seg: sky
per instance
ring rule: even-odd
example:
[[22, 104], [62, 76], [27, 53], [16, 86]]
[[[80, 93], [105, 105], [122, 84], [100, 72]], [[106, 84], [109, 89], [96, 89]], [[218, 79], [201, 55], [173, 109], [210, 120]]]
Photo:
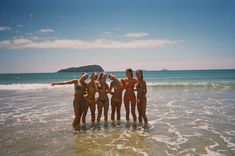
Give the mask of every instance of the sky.
[[235, 1], [231, 0], [96, 0], [72, 0], [68, 1], [48, 0], [0, 0], [0, 73], [16, 73], [55, 72], [61, 69], [86, 65], [95, 64], [101, 65], [106, 71], [122, 71], [127, 68], [151, 70], [159, 70], [163, 69], [176, 70], [205, 69], [235, 69]]

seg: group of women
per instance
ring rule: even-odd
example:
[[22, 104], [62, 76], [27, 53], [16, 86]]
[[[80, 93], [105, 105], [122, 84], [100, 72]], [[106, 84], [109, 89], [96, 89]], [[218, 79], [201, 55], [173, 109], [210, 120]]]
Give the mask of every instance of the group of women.
[[[148, 122], [146, 115], [146, 96], [147, 90], [146, 83], [143, 78], [143, 74], [142, 70], [137, 70], [136, 75], [137, 79], [134, 78], [132, 69], [126, 69], [126, 78], [122, 79], [118, 78], [113, 74], [109, 74], [109, 78], [111, 79], [110, 87], [106, 81], [107, 77], [107, 73], [101, 73], [99, 77], [97, 73], [93, 73], [91, 76], [91, 80], [87, 83], [86, 81], [88, 77], [88, 73], [82, 73], [79, 79], [61, 82], [55, 82], [51, 85], [59, 85], [74, 84], [75, 91], [73, 103], [75, 117], [73, 123], [73, 127], [76, 128], [80, 126], [80, 122], [82, 118], [82, 124], [85, 125], [86, 123], [86, 117], [88, 109], [90, 108], [91, 116], [91, 125], [95, 125], [95, 115], [96, 105], [97, 103], [98, 113], [97, 118], [97, 122], [99, 125], [103, 109], [104, 111], [104, 121], [106, 125], [108, 123], [108, 119], [109, 99], [108, 94], [111, 94], [111, 108], [112, 106], [111, 119], [113, 123], [115, 120], [115, 112], [117, 116], [117, 122], [120, 123], [121, 115], [122, 93], [125, 89], [124, 97], [124, 101], [126, 113], [126, 122], [129, 123], [130, 105], [131, 107], [131, 113], [133, 117], [133, 121], [135, 124], [137, 119], [136, 114], [136, 103], [139, 116], [139, 123], [142, 124], [143, 119], [146, 125]], [[98, 91], [98, 98], [95, 96]], [[137, 91], [137, 96], [135, 95], [135, 91]]]

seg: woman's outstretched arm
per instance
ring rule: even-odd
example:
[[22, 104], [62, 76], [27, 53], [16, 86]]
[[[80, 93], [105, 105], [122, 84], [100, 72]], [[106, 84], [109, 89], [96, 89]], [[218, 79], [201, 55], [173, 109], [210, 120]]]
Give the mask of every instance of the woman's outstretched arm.
[[77, 80], [68, 80], [70, 81], [57, 82], [55, 82], [51, 83], [52, 86], [56, 85], [60, 85], [73, 84], [77, 83]]

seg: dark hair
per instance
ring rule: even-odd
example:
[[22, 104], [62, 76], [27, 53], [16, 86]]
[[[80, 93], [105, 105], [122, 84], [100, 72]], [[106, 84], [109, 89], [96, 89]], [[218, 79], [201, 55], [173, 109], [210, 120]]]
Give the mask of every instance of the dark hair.
[[91, 80], [93, 78], [95, 74], [98, 74], [94, 72], [93, 72], [91, 76]]
[[133, 70], [130, 68], [126, 69], [126, 72], [130, 72], [132, 77], [133, 77]]
[[98, 81], [101, 81], [102, 78], [105, 73], [103, 72], [102, 72], [99, 77]]
[[86, 72], [82, 72], [80, 76], [81, 77], [85, 75], [87, 75], [87, 73]]
[[141, 75], [141, 79], [143, 79], [143, 73], [141, 69], [139, 69], [135, 71], [138, 72], [139, 71]]
[[108, 76], [109, 78], [110, 79], [112, 78], [110, 77], [115, 77], [115, 75], [111, 73], [110, 72]]

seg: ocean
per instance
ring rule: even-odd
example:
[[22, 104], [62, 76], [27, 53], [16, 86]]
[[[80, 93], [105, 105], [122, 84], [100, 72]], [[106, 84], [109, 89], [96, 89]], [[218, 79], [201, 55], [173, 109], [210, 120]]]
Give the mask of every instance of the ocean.
[[[16, 74], [0, 74], [0, 155], [106, 155], [160, 155], [210, 155], [214, 156], [231, 155], [235, 155], [235, 70], [179, 70], [177, 71], [144, 71], [144, 77], [147, 83], [147, 116], [149, 120], [149, 126], [132, 125], [134, 124], [126, 125], [124, 104], [122, 104], [122, 121], [120, 125], [117, 124], [113, 125], [109, 122], [108, 126], [103, 126], [103, 115], [101, 121], [101, 126], [96, 125], [92, 127], [87, 123], [86, 128], [76, 131], [73, 130], [71, 124], [74, 118], [72, 101], [74, 92], [73, 85], [61, 86], [51, 86], [50, 83], [56, 81], [61, 81], [79, 78], [81, 73], [38, 73]], [[121, 78], [125, 76], [125, 72], [112, 72]], [[90, 121], [90, 112], [88, 112], [87, 121]], [[109, 120], [110, 122], [111, 105], [109, 108]], [[132, 116], [130, 118], [132, 122]]]

